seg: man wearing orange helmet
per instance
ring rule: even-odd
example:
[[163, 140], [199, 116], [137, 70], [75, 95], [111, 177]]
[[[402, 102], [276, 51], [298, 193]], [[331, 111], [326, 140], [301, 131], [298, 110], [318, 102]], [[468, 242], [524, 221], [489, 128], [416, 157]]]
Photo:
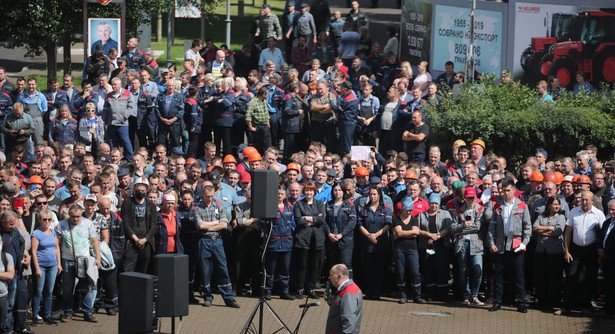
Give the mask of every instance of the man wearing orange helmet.
[[369, 193], [370, 185], [368, 181], [369, 177], [369, 172], [367, 168], [362, 166], [357, 168], [355, 172], [356, 188], [356, 192], [363, 196], [365, 196]]
[[224, 157], [223, 162], [223, 166], [225, 173], [225, 177], [227, 177], [228, 176], [230, 171], [235, 170], [236, 170], [237, 165], [237, 161], [233, 155], [229, 154]]

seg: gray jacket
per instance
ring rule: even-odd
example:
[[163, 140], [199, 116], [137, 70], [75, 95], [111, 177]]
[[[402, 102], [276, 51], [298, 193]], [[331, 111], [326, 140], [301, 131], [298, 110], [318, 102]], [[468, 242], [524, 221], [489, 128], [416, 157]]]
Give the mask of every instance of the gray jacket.
[[487, 237], [487, 243], [488, 247], [497, 246], [499, 253], [502, 253], [513, 250], [513, 239], [517, 237], [521, 238], [521, 242], [527, 246], [531, 238], [532, 228], [529, 211], [527, 204], [515, 197], [513, 204], [513, 208], [511, 211], [511, 220], [509, 232], [509, 236], [507, 238], [504, 232], [504, 222], [502, 216], [502, 205], [505, 201], [499, 198], [493, 208], [493, 215], [490, 220], [489, 229]]
[[[453, 221], [449, 212], [445, 210], [439, 209], [436, 215], [436, 227], [438, 231], [447, 230], [450, 232]], [[429, 231], [429, 212], [423, 212], [417, 216], [418, 224], [420, 229], [424, 231]], [[421, 250], [427, 248], [428, 238], [424, 237], [418, 237], [418, 246]], [[447, 247], [451, 247], [451, 240], [450, 235], [443, 238], [443, 246]]]
[[116, 126], [128, 126], [128, 119], [133, 113], [135, 106], [130, 91], [123, 88], [119, 95], [114, 92], [107, 94], [106, 100], [104, 106], [103, 117], [106, 124]]
[[536, 253], [541, 253], [545, 252], [549, 254], [563, 254], [564, 252], [562, 235], [566, 224], [566, 217], [562, 214], [558, 213], [551, 217], [543, 215], [538, 216], [533, 225], [534, 228], [538, 226], [553, 226], [556, 228], [553, 232], [554, 236], [546, 236], [536, 233], [534, 235], [536, 242], [536, 247], [535, 249]]
[[[473, 208], [467, 208], [467, 204], [464, 204], [460, 209], [461, 214], [457, 216], [455, 221], [451, 227], [451, 231], [455, 236], [455, 253], [459, 253], [466, 240], [470, 240], [470, 255], [478, 255], [483, 254], [484, 247], [483, 246], [484, 241], [479, 238], [480, 227], [483, 221], [484, 207], [475, 202]], [[465, 223], [468, 221], [472, 222], [470, 226], [466, 228]]]

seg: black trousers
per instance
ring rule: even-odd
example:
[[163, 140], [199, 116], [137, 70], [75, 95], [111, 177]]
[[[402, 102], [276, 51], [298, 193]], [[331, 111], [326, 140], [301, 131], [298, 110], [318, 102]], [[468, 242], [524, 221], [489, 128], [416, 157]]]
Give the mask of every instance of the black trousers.
[[610, 257], [604, 260], [602, 264], [602, 268], [604, 276], [604, 284], [606, 291], [604, 310], [609, 314], [615, 314], [615, 258]]
[[222, 151], [223, 155], [231, 154], [231, 127], [214, 126], [214, 136], [215, 142], [218, 152]]
[[[176, 147], [181, 146], [180, 138], [181, 134], [181, 127], [178, 121], [169, 126], [165, 124], [159, 123], [158, 132], [158, 143], [167, 147]], [[170, 141], [170, 146], [168, 145]]]
[[365, 295], [369, 297], [380, 297], [384, 286], [386, 273], [388, 264], [389, 254], [384, 252], [370, 253], [362, 252], [362, 276], [363, 288], [362, 289]]
[[297, 258], [297, 283], [296, 285], [298, 290], [303, 290], [306, 292], [313, 290], [317, 281], [319, 272], [318, 269], [322, 250], [294, 248]]
[[150, 273], [151, 266], [152, 248], [149, 243], [142, 249], [137, 248], [134, 244], [132, 240], [127, 243], [123, 266], [123, 272], [129, 272]]
[[316, 122], [312, 121], [311, 128], [312, 141], [318, 141], [326, 145], [328, 152], [336, 152], [336, 144], [337, 140], [336, 131], [336, 127], [335, 123], [329, 122], [321, 123], [323, 122]]
[[256, 130], [253, 134], [253, 143], [255, 148], [260, 152], [264, 152], [272, 143], [271, 135], [269, 127], [265, 124], [255, 124], [254, 126]]
[[521, 251], [516, 253], [512, 251], [507, 251], [502, 254], [494, 254], [493, 259], [495, 266], [494, 280], [495, 284], [493, 297], [494, 303], [501, 304], [504, 291], [504, 277], [511, 278], [507, 281], [515, 286], [516, 293], [516, 297], [519, 303], [524, 303], [526, 295], [525, 288], [524, 265], [524, 252]]
[[574, 259], [568, 264], [566, 280], [564, 288], [563, 304], [562, 307], [567, 309], [584, 308], [591, 308], [591, 299], [596, 286], [598, 266], [597, 259], [597, 243], [582, 247], [571, 242], [570, 249], [570, 253]]
[[262, 292], [260, 288], [263, 284], [261, 273], [262, 268], [261, 259], [261, 245], [260, 230], [252, 229], [237, 229], [233, 232], [233, 236], [235, 243], [235, 276], [233, 280], [235, 286], [238, 292], [247, 285], [251, 285], [252, 296], [260, 296]]
[[533, 262], [534, 285], [536, 292], [536, 296], [538, 299], [538, 307], [545, 309], [551, 309], [560, 305], [562, 293], [562, 283], [564, 264], [564, 259], [562, 253], [551, 254], [544, 252], [539, 253], [535, 252], [533, 257], [534, 263]]

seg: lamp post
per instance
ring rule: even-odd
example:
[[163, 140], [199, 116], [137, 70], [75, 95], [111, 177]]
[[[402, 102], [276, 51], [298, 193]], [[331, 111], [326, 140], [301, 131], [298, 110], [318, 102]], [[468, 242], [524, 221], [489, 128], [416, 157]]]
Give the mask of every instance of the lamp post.
[[226, 19], [226, 44], [230, 49], [231, 37], [231, 18], [230, 14], [231, 4], [231, 0], [227, 0], [227, 4], [226, 13], [227, 14]]

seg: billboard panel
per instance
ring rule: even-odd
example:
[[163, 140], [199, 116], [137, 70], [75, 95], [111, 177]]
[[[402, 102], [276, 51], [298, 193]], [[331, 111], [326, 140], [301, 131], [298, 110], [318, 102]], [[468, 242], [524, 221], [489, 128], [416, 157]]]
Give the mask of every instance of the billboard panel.
[[[471, 31], [470, 9], [440, 5], [436, 5], [434, 23], [434, 36], [433, 40], [434, 46], [431, 68], [437, 71], [444, 71], [444, 65], [448, 60], [453, 61], [457, 70], [465, 68], [470, 41]], [[482, 73], [494, 73], [499, 74], [501, 69], [502, 35], [502, 13], [494, 11], [476, 10], [474, 25], [475, 55], [475, 62], [476, 70]]]

